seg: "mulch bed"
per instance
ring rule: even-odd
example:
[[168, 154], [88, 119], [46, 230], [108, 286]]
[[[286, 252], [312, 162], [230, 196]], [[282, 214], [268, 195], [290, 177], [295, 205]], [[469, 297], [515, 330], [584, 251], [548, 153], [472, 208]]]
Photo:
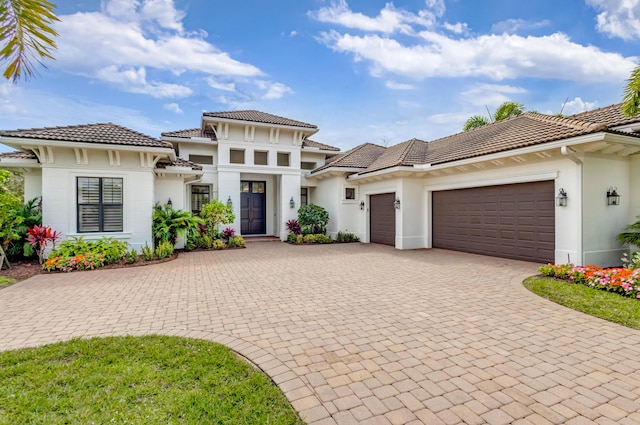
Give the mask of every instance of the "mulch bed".
[[[11, 262], [12, 269], [3, 268], [0, 272], [0, 276], [8, 277], [17, 281], [24, 280], [38, 274], [57, 273], [62, 273], [60, 272], [48, 272], [42, 269], [42, 267], [37, 260], [31, 260], [27, 261], [19, 261]], [[175, 253], [171, 256], [166, 258], [147, 261], [140, 257], [133, 263], [128, 264], [124, 261], [117, 263], [104, 266], [95, 270], [114, 269], [143, 266], [162, 263], [174, 260], [178, 257], [178, 253]]]

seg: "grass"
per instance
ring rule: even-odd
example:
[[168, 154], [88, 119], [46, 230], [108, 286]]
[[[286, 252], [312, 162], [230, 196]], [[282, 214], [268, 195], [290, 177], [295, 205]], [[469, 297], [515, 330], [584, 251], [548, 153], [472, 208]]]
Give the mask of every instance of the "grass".
[[0, 352], [0, 424], [85, 424], [89, 423], [166, 424], [304, 424], [281, 392], [268, 377], [237, 358], [229, 348], [207, 341], [161, 336], [78, 339], [36, 348]]
[[597, 289], [582, 285], [572, 284], [565, 281], [553, 278], [535, 276], [526, 279], [523, 284], [527, 289], [540, 296], [559, 304], [581, 312], [635, 329], [640, 329], [640, 300], [624, 297], [618, 294]]
[[0, 276], [0, 289], [10, 286], [11, 284], [15, 283], [15, 280], [4, 276]]

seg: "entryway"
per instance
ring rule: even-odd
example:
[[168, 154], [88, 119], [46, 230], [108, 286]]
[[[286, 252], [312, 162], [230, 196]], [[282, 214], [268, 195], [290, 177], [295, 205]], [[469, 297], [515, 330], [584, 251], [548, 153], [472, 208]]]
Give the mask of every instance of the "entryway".
[[262, 234], [266, 234], [266, 181], [241, 181], [241, 232], [243, 235]]

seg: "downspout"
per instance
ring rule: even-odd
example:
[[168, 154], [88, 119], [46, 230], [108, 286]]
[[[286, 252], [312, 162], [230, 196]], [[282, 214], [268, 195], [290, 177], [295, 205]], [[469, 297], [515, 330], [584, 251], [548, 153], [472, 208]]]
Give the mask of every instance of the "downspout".
[[[583, 200], [584, 196], [583, 187], [583, 161], [575, 155], [573, 151], [568, 146], [561, 146], [561, 154], [567, 157], [576, 164], [578, 167], [577, 177], [580, 196], [580, 213], [578, 237], [579, 256], [580, 264], [578, 265], [584, 265], [584, 249], [583, 245], [584, 219], [584, 209]], [[567, 262], [571, 262], [569, 258]]]

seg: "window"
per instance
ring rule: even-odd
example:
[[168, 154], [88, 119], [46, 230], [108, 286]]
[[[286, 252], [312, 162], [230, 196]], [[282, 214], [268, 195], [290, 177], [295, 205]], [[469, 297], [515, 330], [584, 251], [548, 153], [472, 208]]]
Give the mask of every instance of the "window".
[[213, 156], [209, 155], [200, 155], [190, 154], [189, 157], [189, 161], [199, 164], [206, 165], [212, 165], [213, 163]]
[[77, 177], [77, 230], [79, 233], [98, 232], [119, 232], [123, 231], [123, 178], [82, 177]]
[[309, 205], [308, 204], [308, 188], [304, 187], [302, 188], [301, 189], [301, 196], [300, 194], [301, 200], [300, 199], [301, 206]]
[[287, 168], [290, 164], [290, 154], [288, 153], [278, 152], [277, 155], [277, 165], [280, 166], [287, 166]]
[[191, 209], [192, 213], [198, 215], [204, 205], [210, 202], [210, 186], [206, 185], [191, 185]]
[[316, 163], [314, 162], [307, 162], [303, 161], [302, 163], [301, 161], [301, 169], [306, 170], [312, 170], [316, 168]]
[[235, 164], [244, 164], [245, 162], [245, 151], [240, 149], [230, 149], [230, 163]]
[[345, 188], [345, 199], [348, 200], [355, 200], [356, 198], [356, 189], [354, 188]]
[[254, 165], [268, 165], [268, 152], [264, 151], [254, 151]]

